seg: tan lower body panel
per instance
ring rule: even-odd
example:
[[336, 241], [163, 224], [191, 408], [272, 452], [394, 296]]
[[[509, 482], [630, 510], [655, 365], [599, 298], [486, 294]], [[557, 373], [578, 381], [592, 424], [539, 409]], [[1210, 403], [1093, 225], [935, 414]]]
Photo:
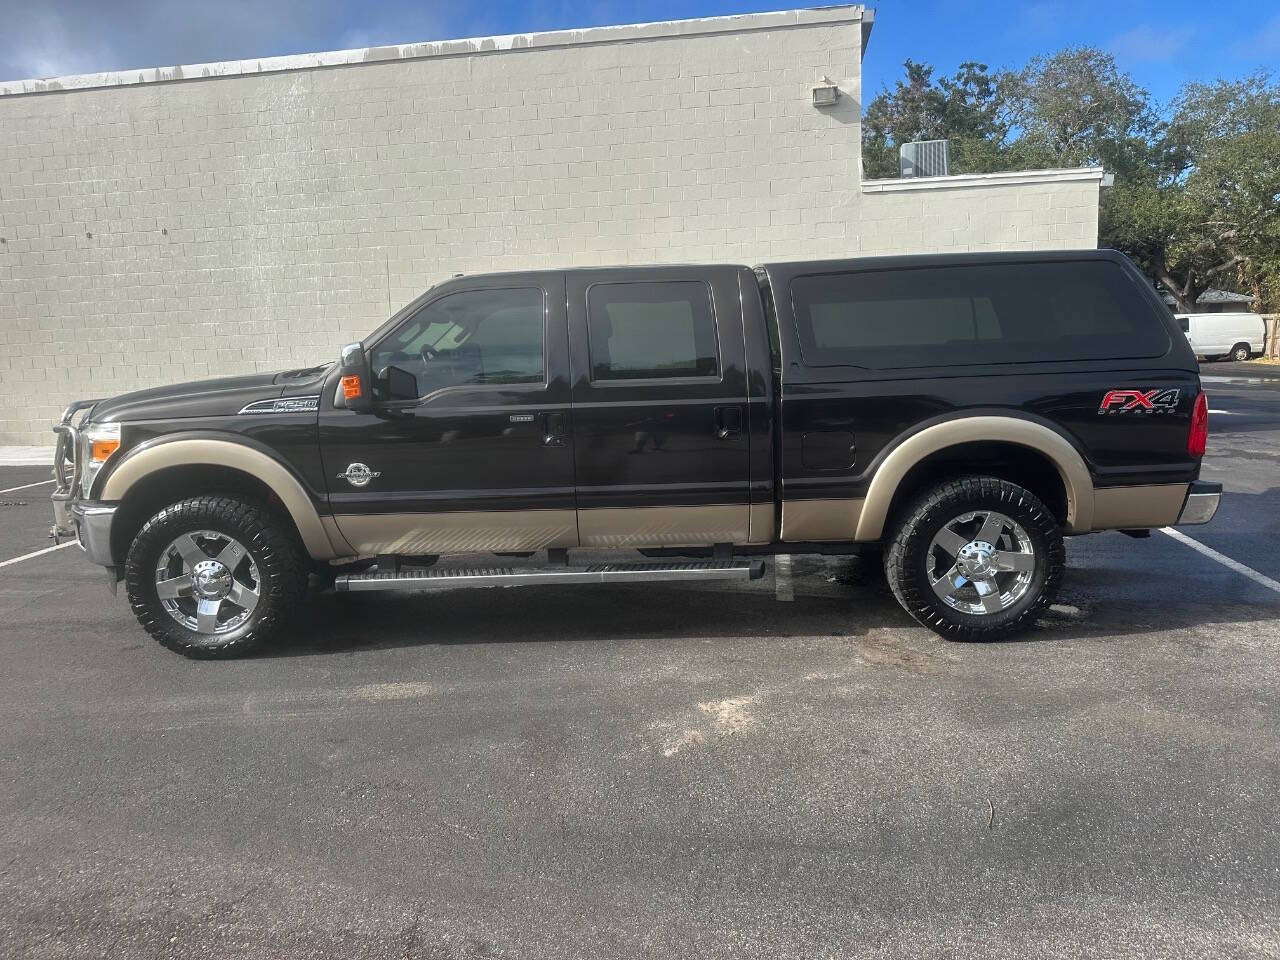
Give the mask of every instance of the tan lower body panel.
[[782, 506], [782, 527], [781, 540], [789, 542], [828, 541], [851, 541], [855, 539], [856, 530], [864, 501], [860, 499], [821, 499], [817, 500], [784, 500]]
[[1092, 524], [1094, 530], [1159, 527], [1173, 524], [1177, 521], [1187, 494], [1189, 484], [1179, 483], [1105, 488], [1093, 488], [1094, 506]]
[[758, 545], [766, 545], [772, 543], [774, 535], [776, 513], [774, 503], [771, 501], [767, 503], [752, 504], [749, 509], [749, 544]]
[[399, 514], [339, 515], [334, 518], [339, 529], [359, 555], [381, 554], [411, 555], [498, 551], [528, 551], [554, 547], [578, 546], [576, 517], [574, 510], [532, 510], [528, 511], [478, 511]]
[[582, 547], [644, 547], [699, 546], [720, 543], [748, 543], [750, 538], [751, 508], [745, 504], [725, 504], [721, 505], [640, 507], [628, 508], [597, 508], [578, 511], [578, 531]]
[[[1144, 528], [1170, 525], [1177, 521], [1189, 486], [1181, 483], [1094, 489], [1092, 529]], [[782, 507], [782, 540], [786, 542], [807, 541], [853, 541], [863, 502], [857, 499], [824, 499], [820, 500], [784, 500]]]
[[335, 518], [331, 516], [322, 516], [320, 520], [325, 533], [330, 542], [334, 547], [337, 557], [344, 557], [355, 555], [356, 551], [351, 546], [342, 533]]

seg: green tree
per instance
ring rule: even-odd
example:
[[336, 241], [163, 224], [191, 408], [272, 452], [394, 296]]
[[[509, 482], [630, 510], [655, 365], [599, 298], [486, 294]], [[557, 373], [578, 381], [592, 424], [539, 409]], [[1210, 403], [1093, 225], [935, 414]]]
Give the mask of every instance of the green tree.
[[1007, 130], [1002, 120], [996, 80], [983, 63], [963, 62], [954, 75], [935, 78], [933, 66], [909, 60], [904, 64], [905, 78], [897, 82], [893, 90], [885, 88], [867, 107], [862, 127], [864, 174], [868, 179], [899, 176], [898, 148], [901, 144], [917, 140], [946, 139], [950, 142], [953, 172], [983, 172], [1001, 168], [1000, 154]]
[[1258, 295], [1264, 308], [1280, 309], [1280, 87], [1265, 72], [1240, 80], [1190, 84], [1164, 109], [1104, 51], [1083, 46], [1032, 59], [1020, 70], [992, 74], [984, 64], [966, 63], [954, 75], [935, 78], [932, 66], [907, 60], [904, 77], [869, 103], [863, 127], [865, 175], [870, 178], [898, 175], [897, 146], [914, 139], [950, 139], [954, 173], [1101, 164], [1114, 177], [1114, 187], [1103, 192], [1100, 214], [1100, 243], [1126, 252], [1174, 297], [1181, 312], [1192, 312], [1201, 293], [1214, 285]]
[[1264, 73], [1243, 80], [1188, 84], [1173, 103], [1171, 119], [1157, 148], [1151, 154], [1159, 160], [1149, 170], [1132, 172], [1123, 188], [1104, 202], [1102, 241], [1126, 251], [1172, 294], [1180, 312], [1192, 312], [1200, 295], [1214, 285], [1258, 295], [1264, 308], [1280, 302], [1280, 128], [1280, 88]]
[[1121, 178], [1149, 171], [1163, 129], [1146, 90], [1118, 68], [1113, 56], [1094, 47], [1067, 48], [1050, 56], [1034, 57], [1021, 71], [1001, 73], [997, 79], [1004, 118], [1014, 134], [1009, 160], [1016, 168], [1101, 165]]

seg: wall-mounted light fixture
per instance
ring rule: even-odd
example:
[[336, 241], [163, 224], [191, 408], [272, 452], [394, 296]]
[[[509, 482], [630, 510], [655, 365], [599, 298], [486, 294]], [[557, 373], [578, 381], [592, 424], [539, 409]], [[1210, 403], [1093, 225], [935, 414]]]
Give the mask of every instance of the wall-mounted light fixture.
[[818, 107], [827, 107], [835, 105], [840, 95], [839, 89], [828, 77], [824, 76], [821, 84], [814, 86], [812, 90], [813, 106]]

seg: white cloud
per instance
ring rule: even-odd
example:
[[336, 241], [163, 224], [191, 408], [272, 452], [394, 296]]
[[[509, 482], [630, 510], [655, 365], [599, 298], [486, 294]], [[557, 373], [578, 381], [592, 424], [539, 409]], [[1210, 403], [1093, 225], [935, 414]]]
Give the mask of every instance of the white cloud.
[[1039, 2], [1026, 3], [1019, 6], [1015, 15], [1008, 21], [1004, 32], [1007, 37], [1025, 39], [1030, 38], [1039, 39], [1043, 37], [1059, 35], [1064, 23], [1071, 23], [1075, 13], [1064, 0], [1039, 0]]
[[1110, 42], [1110, 49], [1124, 60], [1159, 62], [1171, 60], [1179, 54], [1194, 36], [1193, 27], [1164, 27], [1144, 24], [1117, 36]]
[[1234, 45], [1235, 53], [1240, 56], [1260, 60], [1267, 58], [1280, 57], [1280, 15], [1277, 15], [1261, 26], [1261, 28]]
[[250, 58], [339, 48], [430, 40], [446, 34], [446, 22], [458, 19], [457, 6], [444, 0], [386, 4], [378, 14], [365, 10], [358, 30], [352, 28], [352, 7], [343, 0], [215, 0], [209, 3], [186, 0], [0, 0], [0, 81], [115, 70]]

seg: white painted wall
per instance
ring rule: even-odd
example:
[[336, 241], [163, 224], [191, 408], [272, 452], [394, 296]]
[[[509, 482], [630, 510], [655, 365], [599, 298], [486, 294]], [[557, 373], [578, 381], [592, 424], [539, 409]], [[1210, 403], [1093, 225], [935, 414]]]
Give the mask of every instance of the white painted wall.
[[[50, 444], [49, 424], [67, 401], [165, 382], [327, 360], [425, 287], [452, 274], [540, 266], [709, 260], [739, 262], [890, 251], [1096, 245], [1098, 173], [1068, 181], [958, 183], [929, 189], [887, 181], [860, 187], [862, 7], [852, 6], [143, 71], [0, 85], [0, 443]], [[843, 90], [835, 108], [814, 109], [810, 90], [825, 74]]]
[[1099, 190], [1104, 170], [1091, 168], [955, 176], [923, 179], [866, 181], [859, 213], [860, 253], [914, 253], [943, 250], [962, 251], [1095, 248], [1098, 242]]

